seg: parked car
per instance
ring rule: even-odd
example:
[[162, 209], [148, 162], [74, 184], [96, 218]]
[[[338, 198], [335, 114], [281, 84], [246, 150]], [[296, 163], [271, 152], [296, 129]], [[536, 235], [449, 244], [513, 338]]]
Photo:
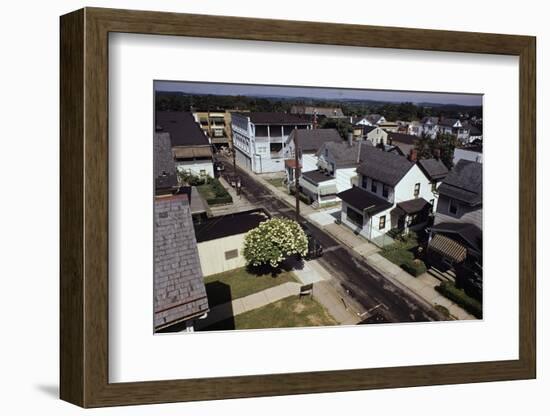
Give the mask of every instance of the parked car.
[[306, 261], [307, 260], [318, 258], [323, 255], [323, 248], [321, 244], [312, 234], [306, 223], [301, 223], [300, 225], [304, 232], [308, 240], [308, 252], [305, 257]]

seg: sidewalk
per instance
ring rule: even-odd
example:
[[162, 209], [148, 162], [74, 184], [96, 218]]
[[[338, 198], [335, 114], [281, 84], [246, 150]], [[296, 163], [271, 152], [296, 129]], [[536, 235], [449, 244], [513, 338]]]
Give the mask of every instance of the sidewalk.
[[267, 305], [290, 296], [299, 296], [301, 283], [291, 282], [287, 282], [274, 287], [219, 305], [217, 305], [210, 309], [206, 318], [195, 321], [196, 328], [200, 330], [213, 324], [238, 315]]
[[231, 196], [233, 200], [233, 203], [224, 205], [214, 206], [209, 206], [209, 210], [213, 216], [217, 216], [226, 215], [232, 213], [245, 211], [250, 210], [257, 208], [256, 206], [252, 204], [243, 196], [238, 196], [234, 188], [221, 176], [218, 179], [222, 185]]
[[440, 282], [439, 280], [427, 273], [425, 273], [417, 277], [411, 275], [376, 252], [375, 254], [365, 257], [366, 262], [397, 285], [412, 292], [424, 301], [434, 306], [439, 305], [448, 309], [451, 315], [460, 320], [475, 320], [476, 318], [450, 300], [438, 293], [435, 288]]

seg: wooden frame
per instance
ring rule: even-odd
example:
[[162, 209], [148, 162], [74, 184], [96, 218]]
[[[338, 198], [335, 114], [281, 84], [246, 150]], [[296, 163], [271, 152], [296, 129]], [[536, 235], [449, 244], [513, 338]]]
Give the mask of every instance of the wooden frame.
[[[536, 179], [535, 150], [536, 100], [535, 37], [523, 36], [274, 20], [91, 8], [84, 8], [61, 17], [61, 149], [60, 344], [60, 395], [63, 400], [85, 407], [90, 407], [341, 391], [536, 378], [535, 274], [536, 230]], [[284, 374], [128, 383], [108, 383], [108, 46], [108, 32], [118, 32], [359, 46], [510, 55], [520, 56], [520, 179], [519, 356], [517, 360]]]

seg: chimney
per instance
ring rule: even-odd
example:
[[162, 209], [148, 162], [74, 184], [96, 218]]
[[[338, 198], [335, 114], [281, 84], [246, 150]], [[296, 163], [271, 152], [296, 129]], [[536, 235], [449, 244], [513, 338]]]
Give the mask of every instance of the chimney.
[[352, 147], [353, 145], [353, 133], [349, 132], [351, 133], [348, 133], [348, 143], [349, 147]]
[[411, 149], [409, 155], [409, 160], [412, 162], [416, 162], [417, 160], [417, 150], [415, 149]]

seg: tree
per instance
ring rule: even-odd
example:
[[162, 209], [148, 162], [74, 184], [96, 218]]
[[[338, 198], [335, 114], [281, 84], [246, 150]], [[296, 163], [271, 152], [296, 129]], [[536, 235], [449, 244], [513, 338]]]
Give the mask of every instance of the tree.
[[353, 132], [353, 127], [348, 119], [343, 119], [325, 118], [320, 121], [320, 128], [327, 129], [332, 128], [337, 130], [339, 134], [343, 139], [347, 140], [348, 134]]
[[450, 170], [453, 166], [454, 151], [456, 147], [457, 141], [456, 136], [449, 134], [442, 134], [438, 133], [434, 139], [426, 135], [422, 135], [417, 141], [415, 147], [418, 159], [428, 159], [433, 158], [440, 159], [445, 166]]
[[292, 220], [283, 218], [273, 218], [263, 222], [257, 227], [248, 232], [245, 237], [243, 254], [248, 265], [257, 266], [268, 264], [274, 268], [278, 267], [285, 259], [292, 255], [298, 254], [304, 257], [307, 253], [308, 247], [308, 242], [307, 237], [298, 223]]

